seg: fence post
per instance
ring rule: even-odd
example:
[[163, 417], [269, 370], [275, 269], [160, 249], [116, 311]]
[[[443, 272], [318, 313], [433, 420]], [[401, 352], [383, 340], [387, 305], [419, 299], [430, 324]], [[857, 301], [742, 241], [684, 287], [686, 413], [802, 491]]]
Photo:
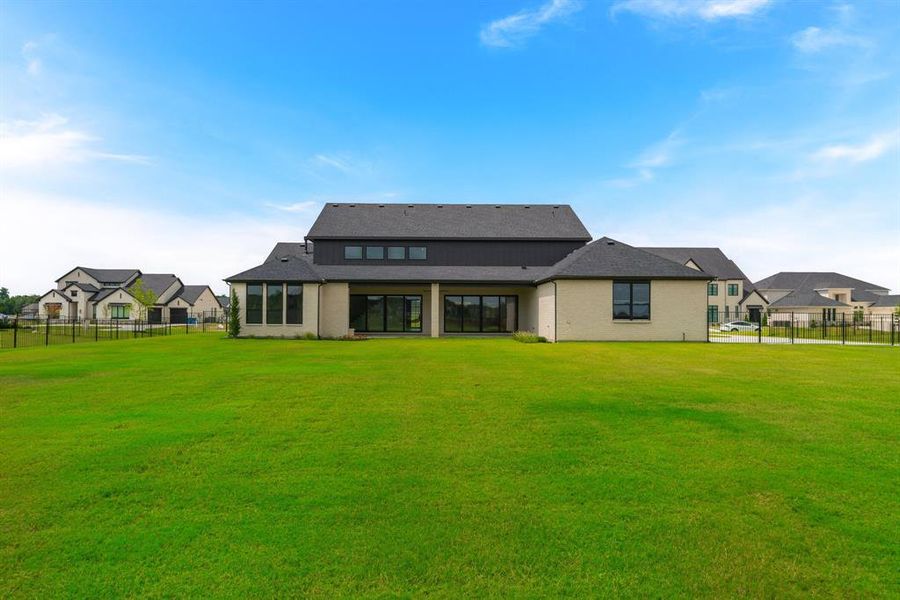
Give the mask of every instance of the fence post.
[[846, 341], [846, 322], [845, 316], [846, 318], [846, 313], [842, 313], [841, 331], [842, 335], [842, 345], [844, 345]]
[[49, 317], [46, 319], [45, 336], [45, 345], [49, 345], [50, 318]]
[[790, 331], [790, 336], [791, 344], [795, 343], [794, 342], [794, 314], [795, 313], [791, 312]]
[[153, 333], [153, 329], [152, 324], [149, 323], [149, 319], [148, 322], [148, 324], [149, 334], [152, 339]]
[[72, 343], [75, 343], [75, 335], [76, 319], [72, 319]]
[[115, 324], [116, 339], [118, 340], [119, 338], [119, 324], [117, 320]]
[[757, 319], [758, 335], [758, 343], [760, 343], [761, 345], [762, 339], [762, 316], [761, 311]]
[[891, 320], [891, 346], [894, 346], [894, 340], [895, 322], [896, 320], [892, 315]]
[[18, 316], [17, 316], [14, 321], [14, 327], [13, 344], [13, 348], [17, 348], [17, 342], [18, 320]]

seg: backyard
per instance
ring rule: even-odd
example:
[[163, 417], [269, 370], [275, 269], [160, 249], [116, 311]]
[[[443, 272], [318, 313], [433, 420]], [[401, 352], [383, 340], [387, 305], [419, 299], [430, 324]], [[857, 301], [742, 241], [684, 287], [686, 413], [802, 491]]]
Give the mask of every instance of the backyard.
[[361, 341], [231, 340], [211, 333], [0, 351], [0, 597], [213, 596], [588, 596], [894, 596], [900, 588], [900, 460], [900, 348], [872, 346], [756, 345], [637, 343], [520, 344], [508, 339], [401, 339]]

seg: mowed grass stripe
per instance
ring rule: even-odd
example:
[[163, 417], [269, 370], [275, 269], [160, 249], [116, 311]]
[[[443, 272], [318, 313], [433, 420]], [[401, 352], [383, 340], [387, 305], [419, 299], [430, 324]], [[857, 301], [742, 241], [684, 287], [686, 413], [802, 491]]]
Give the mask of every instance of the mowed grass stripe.
[[30, 349], [0, 354], [0, 596], [225, 596], [305, 594], [315, 596], [473, 595], [796, 596], [893, 596], [898, 588], [898, 412], [900, 352], [890, 348], [735, 346], [704, 344], [518, 344], [506, 339], [374, 340], [360, 343], [222, 339], [219, 333]]

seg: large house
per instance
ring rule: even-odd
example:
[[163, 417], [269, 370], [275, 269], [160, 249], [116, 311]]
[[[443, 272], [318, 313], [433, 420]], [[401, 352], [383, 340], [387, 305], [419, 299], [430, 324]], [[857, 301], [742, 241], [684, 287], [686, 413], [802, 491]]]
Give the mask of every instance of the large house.
[[761, 315], [768, 307], [769, 302], [762, 296], [735, 262], [727, 257], [721, 249], [713, 247], [645, 247], [644, 250], [708, 274], [713, 278], [708, 285], [707, 315], [710, 324], [745, 318], [759, 323]]
[[888, 288], [834, 272], [780, 272], [755, 283], [756, 288], [770, 303], [770, 312], [775, 314], [784, 313], [821, 314], [822, 320], [836, 320], [854, 315], [891, 315], [900, 305], [900, 295], [890, 295]]
[[326, 204], [302, 243], [278, 243], [262, 264], [226, 279], [240, 301], [241, 335], [290, 337], [308, 334], [331, 338], [355, 333], [424, 336], [500, 335], [526, 329], [552, 340], [707, 340], [706, 308], [709, 274], [606, 237], [594, 241], [576, 214], [565, 205], [350, 204]]
[[[140, 320], [155, 322], [170, 321], [174, 323], [185, 323], [191, 315], [216, 316], [223, 308], [208, 285], [184, 285], [175, 274], [159, 274], [143, 273], [137, 269], [100, 269], [80, 267], [74, 268], [56, 280], [56, 287], [42, 296], [38, 302], [40, 318]], [[134, 296], [140, 288], [152, 291], [156, 299], [155, 303], [144, 310], [139, 300]]]

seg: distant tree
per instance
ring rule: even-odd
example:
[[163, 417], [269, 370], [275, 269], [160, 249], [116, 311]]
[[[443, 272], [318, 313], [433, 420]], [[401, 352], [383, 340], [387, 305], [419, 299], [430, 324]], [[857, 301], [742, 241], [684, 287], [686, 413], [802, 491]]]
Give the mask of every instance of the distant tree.
[[898, 317], [900, 317], [900, 303], [898, 303], [894, 310], [894, 315]]
[[229, 336], [234, 338], [238, 337], [241, 328], [240, 319], [240, 309], [239, 300], [236, 293], [232, 288], [229, 305], [229, 314], [227, 331]]
[[141, 278], [138, 278], [129, 290], [131, 294], [138, 302], [138, 316], [139, 320], [146, 320], [148, 310], [156, 304], [158, 298], [154, 291], [146, 287]]
[[20, 295], [10, 296], [8, 288], [0, 287], [0, 313], [11, 315], [19, 314], [25, 305], [37, 302], [41, 297], [38, 295]]

